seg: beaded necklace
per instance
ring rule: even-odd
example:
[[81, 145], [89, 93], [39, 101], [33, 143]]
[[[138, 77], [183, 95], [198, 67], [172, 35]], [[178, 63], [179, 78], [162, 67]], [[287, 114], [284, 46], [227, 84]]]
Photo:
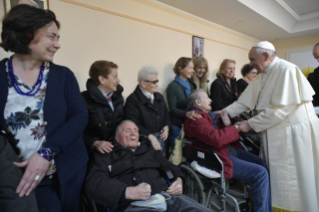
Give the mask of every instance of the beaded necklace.
[[[21, 95], [26, 96], [33, 96], [38, 93], [39, 90], [41, 86], [43, 77], [43, 73], [45, 68], [44, 62], [41, 66], [38, 78], [35, 84], [31, 90], [25, 93], [22, 91], [21, 90], [17, 84], [13, 70], [12, 61], [13, 56], [12, 55], [9, 59], [8, 64], [8, 70], [10, 79], [13, 86], [16, 92]], [[37, 85], [39, 86], [36, 86]]]

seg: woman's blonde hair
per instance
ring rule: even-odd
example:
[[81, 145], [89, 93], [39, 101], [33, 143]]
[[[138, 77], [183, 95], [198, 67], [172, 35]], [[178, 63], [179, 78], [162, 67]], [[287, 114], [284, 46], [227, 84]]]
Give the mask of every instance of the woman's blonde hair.
[[[206, 59], [202, 57], [194, 57], [192, 60], [192, 61], [194, 65], [194, 75], [193, 73], [192, 78], [195, 83], [197, 87], [198, 88], [202, 89], [207, 92], [207, 86], [208, 70], [209, 70], [208, 63]], [[202, 65], [206, 66], [206, 70], [202, 77], [199, 79], [196, 74], [196, 70]]]
[[236, 64], [235, 60], [229, 59], [224, 59], [219, 68], [218, 72], [216, 73], [216, 77], [218, 78], [222, 76], [223, 75], [222, 71], [226, 68], [227, 64], [230, 63]]

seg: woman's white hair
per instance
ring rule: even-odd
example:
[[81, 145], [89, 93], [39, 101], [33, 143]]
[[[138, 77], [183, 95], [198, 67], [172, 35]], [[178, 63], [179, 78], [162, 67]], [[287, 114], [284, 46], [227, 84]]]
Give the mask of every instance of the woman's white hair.
[[[39, 8], [40, 8], [38, 4], [33, 0], [27, 0], [32, 3], [34, 7]], [[20, 0], [19, 0], [18, 3], [22, 1]]]
[[138, 75], [138, 81], [139, 85], [141, 85], [141, 81], [144, 80], [148, 80], [150, 79], [150, 75], [158, 75], [158, 71], [155, 68], [147, 66], [148, 67], [144, 67], [139, 70]]
[[189, 96], [188, 104], [188, 108], [190, 108], [197, 107], [196, 100], [202, 101], [203, 97], [203, 94], [207, 93], [202, 89], [197, 89], [193, 91]]

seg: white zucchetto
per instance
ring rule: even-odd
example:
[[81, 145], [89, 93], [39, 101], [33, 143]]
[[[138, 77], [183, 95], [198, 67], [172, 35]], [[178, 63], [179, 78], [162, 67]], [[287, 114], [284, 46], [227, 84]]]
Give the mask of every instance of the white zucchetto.
[[275, 51], [275, 48], [272, 43], [271, 43], [267, 41], [262, 41], [258, 43], [253, 46], [254, 49], [254, 47], [257, 48], [261, 48], [263, 49]]

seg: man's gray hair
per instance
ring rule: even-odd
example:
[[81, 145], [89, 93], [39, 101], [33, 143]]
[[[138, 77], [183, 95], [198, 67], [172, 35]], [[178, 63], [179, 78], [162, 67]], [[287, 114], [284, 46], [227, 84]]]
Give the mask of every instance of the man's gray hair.
[[318, 43], [316, 44], [315, 44], [313, 48], [314, 48], [318, 46], [319, 46], [319, 43]]
[[150, 80], [150, 75], [155, 74], [153, 75], [158, 75], [158, 71], [155, 68], [151, 67], [147, 66], [149, 67], [144, 67], [139, 70], [138, 75], [138, 83], [141, 84], [141, 81], [144, 80]]
[[197, 89], [193, 91], [189, 96], [188, 104], [188, 108], [190, 108], [197, 107], [196, 100], [202, 101], [203, 97], [203, 94], [207, 93], [202, 89]]
[[116, 135], [118, 135], [121, 131], [122, 133], [122, 125], [123, 125], [128, 122], [135, 124], [137, 127], [138, 129], [138, 127], [133, 121], [126, 119], [128, 120], [124, 120], [120, 122], [120, 123], [116, 128], [115, 136]]
[[261, 55], [265, 53], [267, 53], [272, 59], [276, 57], [277, 55], [276, 51], [266, 49], [255, 47], [253, 48], [256, 48], [256, 53], [260, 55]]

